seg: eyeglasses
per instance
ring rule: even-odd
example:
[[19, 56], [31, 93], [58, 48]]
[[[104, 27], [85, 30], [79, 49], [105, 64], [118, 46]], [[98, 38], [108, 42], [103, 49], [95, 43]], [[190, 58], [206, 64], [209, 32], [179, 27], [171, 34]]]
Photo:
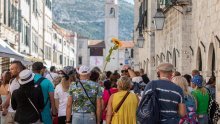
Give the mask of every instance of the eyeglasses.
[[127, 70], [121, 70], [121, 73], [127, 73], [129, 71]]

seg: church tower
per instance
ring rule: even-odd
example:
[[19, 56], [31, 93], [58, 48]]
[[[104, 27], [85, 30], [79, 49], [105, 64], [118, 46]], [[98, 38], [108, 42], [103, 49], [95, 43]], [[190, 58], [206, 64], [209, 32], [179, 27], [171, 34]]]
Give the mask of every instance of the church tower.
[[[114, 45], [111, 41], [112, 38], [118, 38], [119, 17], [118, 6], [118, 0], [106, 0], [105, 7], [105, 57], [107, 56], [109, 52], [108, 52], [110, 48]], [[114, 50], [112, 55], [111, 58], [111, 59], [106, 68], [106, 71], [111, 70], [109, 71], [119, 70], [120, 65], [119, 60], [119, 54], [118, 50]]]

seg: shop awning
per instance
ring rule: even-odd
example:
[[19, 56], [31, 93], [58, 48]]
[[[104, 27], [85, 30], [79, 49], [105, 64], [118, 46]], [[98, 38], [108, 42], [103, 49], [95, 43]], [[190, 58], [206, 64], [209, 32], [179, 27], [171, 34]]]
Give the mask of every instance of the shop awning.
[[22, 60], [24, 57], [25, 56], [15, 50], [4, 41], [0, 39], [0, 57], [4, 57], [13, 58], [15, 59]]
[[45, 63], [42, 59], [35, 57], [31, 56], [27, 56], [25, 59], [25, 60], [33, 62], [41, 62]]

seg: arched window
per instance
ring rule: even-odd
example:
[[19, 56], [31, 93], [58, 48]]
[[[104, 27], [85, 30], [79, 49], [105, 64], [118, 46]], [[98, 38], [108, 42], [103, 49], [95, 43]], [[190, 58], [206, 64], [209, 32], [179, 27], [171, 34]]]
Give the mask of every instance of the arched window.
[[115, 17], [115, 9], [113, 8], [110, 9], [110, 15], [109, 13], [110, 17]]
[[201, 50], [202, 49], [198, 48], [197, 57], [197, 66], [199, 71], [202, 71], [202, 65], [203, 67], [202, 59]]

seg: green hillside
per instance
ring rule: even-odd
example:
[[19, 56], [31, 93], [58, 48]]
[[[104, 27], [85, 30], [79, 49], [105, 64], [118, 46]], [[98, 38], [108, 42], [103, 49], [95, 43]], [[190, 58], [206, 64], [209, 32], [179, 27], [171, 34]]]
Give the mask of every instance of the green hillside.
[[[104, 39], [104, 17], [105, 1], [103, 0], [54, 0], [53, 3], [53, 20], [61, 26], [70, 30], [78, 32], [79, 34], [90, 38], [91, 39]], [[132, 39], [133, 25], [133, 5], [122, 0], [119, 0], [119, 38], [122, 40], [130, 40]]]

